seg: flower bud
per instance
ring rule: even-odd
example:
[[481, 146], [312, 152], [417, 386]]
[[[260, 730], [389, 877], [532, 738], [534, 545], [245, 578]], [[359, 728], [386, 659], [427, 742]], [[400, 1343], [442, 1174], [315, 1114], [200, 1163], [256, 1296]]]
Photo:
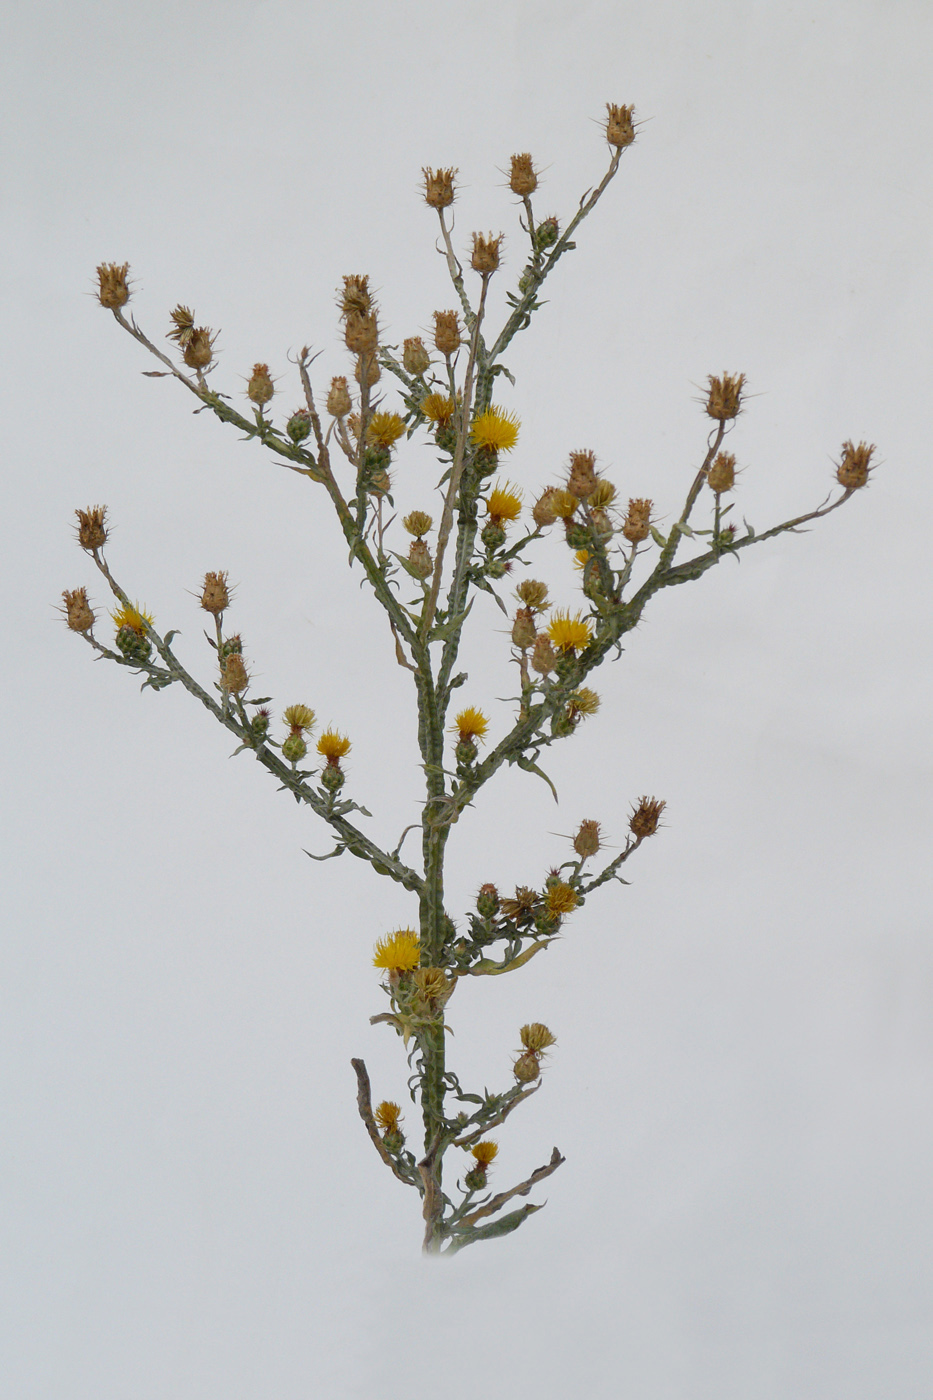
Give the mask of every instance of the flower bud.
[[80, 633], [86, 633], [92, 629], [95, 621], [95, 615], [89, 604], [85, 587], [81, 587], [73, 591], [64, 591], [62, 597], [65, 605], [64, 610], [66, 623], [70, 629]]
[[105, 309], [117, 310], [127, 303], [130, 297], [127, 279], [129, 268], [128, 264], [103, 263], [96, 269], [99, 281], [98, 300]]
[[301, 408], [294, 412], [288, 420], [286, 426], [286, 431], [289, 438], [296, 446], [308, 438], [311, 431], [311, 416], [309, 410]]
[[456, 310], [434, 312], [435, 327], [434, 344], [438, 351], [446, 356], [453, 355], [459, 348], [461, 334]]
[[555, 523], [557, 515], [553, 507], [554, 499], [558, 494], [558, 488], [548, 487], [537, 500], [532, 511], [533, 518], [538, 528], [545, 528]]
[[634, 111], [634, 106], [606, 104], [608, 116], [605, 126], [607, 143], [619, 149], [623, 149], [632, 144], [635, 138], [635, 132], [633, 119]]
[[871, 468], [869, 463], [876, 447], [862, 441], [856, 446], [849, 440], [842, 445], [842, 459], [837, 468], [836, 479], [847, 492], [862, 488], [867, 484]]
[[454, 200], [454, 178], [457, 172], [455, 168], [442, 168], [435, 170], [424, 168], [423, 173], [425, 185], [425, 200], [430, 206], [439, 210], [450, 206]]
[[512, 154], [509, 184], [513, 193], [523, 198], [528, 196], [536, 190], [538, 183], [538, 179], [529, 153]]
[[290, 734], [282, 744], [282, 755], [288, 762], [295, 763], [300, 761], [307, 755], [307, 745], [300, 732]]
[[184, 345], [183, 354], [184, 363], [189, 367], [198, 371], [202, 371], [210, 365], [213, 359], [213, 347], [216, 337], [209, 327], [198, 327], [191, 330]]
[[706, 412], [713, 419], [722, 422], [730, 421], [737, 417], [741, 409], [741, 399], [745, 378], [744, 374], [732, 375], [724, 373], [722, 377], [708, 376], [709, 387]]
[[531, 608], [522, 608], [517, 611], [512, 625], [511, 638], [513, 645], [523, 651], [534, 645], [537, 637], [537, 633], [533, 614]]
[[590, 451], [571, 452], [570, 471], [568, 476], [567, 489], [572, 495], [581, 500], [590, 496], [597, 488], [599, 479], [595, 470], [595, 454]]
[[537, 1054], [531, 1051], [526, 1051], [514, 1062], [513, 1072], [516, 1079], [521, 1083], [531, 1083], [540, 1077], [540, 1066]]
[[257, 739], [262, 740], [266, 738], [270, 726], [271, 714], [267, 707], [262, 707], [256, 713], [251, 721], [250, 728], [253, 734]]
[[334, 794], [344, 785], [347, 776], [338, 765], [332, 765], [328, 763], [322, 771], [320, 777], [320, 784]]
[[640, 543], [647, 538], [650, 532], [650, 514], [653, 502], [647, 498], [629, 499], [628, 512], [622, 528], [622, 534], [632, 544]]
[[720, 452], [709, 469], [707, 477], [707, 481], [711, 490], [718, 495], [732, 490], [735, 482], [735, 467], [736, 459], [733, 454]]
[[487, 237], [479, 233], [474, 233], [471, 263], [472, 269], [486, 276], [499, 269], [501, 236], [495, 237], [490, 233]]
[[[367, 385], [372, 386], [376, 384], [381, 377], [381, 367], [373, 354], [365, 358]], [[364, 357], [362, 355], [357, 357], [354, 369], [354, 376], [357, 383], [362, 386]]]
[[494, 918], [499, 909], [500, 901], [496, 885], [489, 883], [485, 883], [480, 888], [476, 902], [477, 910], [484, 919]]
[[77, 533], [79, 543], [84, 549], [93, 552], [101, 548], [107, 539], [106, 515], [107, 506], [88, 507], [86, 511], [79, 510], [74, 511], [79, 523]]
[[481, 539], [487, 550], [494, 551], [501, 548], [506, 542], [506, 531], [498, 521], [490, 519], [486, 523], [481, 532]]
[[342, 376], [337, 376], [332, 379], [326, 403], [328, 413], [335, 418], [341, 418], [350, 413], [352, 406], [346, 378]]
[[256, 363], [253, 368], [247, 387], [247, 397], [260, 408], [264, 407], [271, 399], [275, 392], [273, 382], [269, 373], [269, 365], [262, 363]]
[[537, 226], [534, 233], [534, 246], [540, 252], [552, 246], [557, 242], [560, 232], [559, 222], [556, 216], [551, 215], [542, 220]]
[[205, 610], [216, 616], [222, 613], [229, 604], [228, 575], [226, 571], [220, 572], [209, 572], [205, 574], [200, 605]]
[[403, 350], [403, 366], [408, 373], [415, 376], [422, 376], [430, 366], [430, 357], [420, 337], [405, 338]]

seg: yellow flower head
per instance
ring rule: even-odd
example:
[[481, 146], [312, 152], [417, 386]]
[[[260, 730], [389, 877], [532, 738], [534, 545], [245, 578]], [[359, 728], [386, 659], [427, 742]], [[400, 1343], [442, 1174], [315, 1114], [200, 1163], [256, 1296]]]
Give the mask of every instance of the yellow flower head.
[[430, 421], [445, 426], [452, 418], [455, 408], [454, 399], [435, 392], [427, 395], [422, 401], [420, 407], [422, 415]]
[[487, 1169], [498, 1153], [498, 1144], [493, 1140], [484, 1140], [475, 1144], [471, 1149], [472, 1154], [478, 1166]]
[[591, 556], [589, 551], [585, 549], [581, 549], [574, 554], [574, 567], [580, 570], [585, 570], [587, 564]]
[[501, 485], [497, 484], [491, 491], [487, 499], [487, 507], [490, 519], [497, 524], [503, 521], [511, 522], [516, 520], [521, 513], [522, 499], [520, 494], [508, 481]]
[[315, 712], [301, 703], [287, 707], [283, 712], [283, 720], [290, 728], [293, 734], [299, 734], [310, 729], [314, 726]]
[[592, 637], [591, 624], [579, 613], [572, 615], [567, 611], [558, 611], [552, 617], [548, 625], [547, 632], [552, 643], [560, 652], [577, 651], [588, 645]]
[[331, 764], [336, 765], [351, 750], [351, 741], [346, 737], [333, 730], [329, 729], [322, 734], [317, 743], [317, 752]]
[[535, 1054], [540, 1054], [556, 1043], [556, 1039], [545, 1024], [536, 1022], [527, 1024], [520, 1029], [520, 1039], [525, 1050]]
[[549, 914], [560, 916], [570, 913], [578, 905], [579, 897], [573, 887], [564, 883], [559, 883], [552, 886], [547, 893], [547, 903]]
[[420, 940], [417, 934], [409, 929], [400, 929], [383, 937], [376, 943], [373, 965], [391, 972], [399, 973], [408, 972], [418, 966], [420, 961]]
[[118, 631], [125, 627], [140, 636], [145, 635], [145, 624], [152, 625], [154, 617], [137, 605], [126, 604], [110, 614]]
[[517, 416], [508, 413], [494, 406], [490, 406], [474, 420], [471, 429], [471, 440], [478, 447], [491, 452], [508, 451], [513, 449], [517, 443], [520, 424]]
[[483, 739], [488, 729], [489, 722], [486, 716], [478, 709], [470, 707], [456, 714], [454, 724], [450, 727], [452, 732], [457, 733], [461, 741], [473, 739]]
[[390, 1101], [382, 1101], [375, 1110], [374, 1116], [377, 1124], [384, 1132], [394, 1132], [398, 1130], [401, 1119], [400, 1105]]
[[374, 414], [368, 425], [367, 436], [369, 441], [385, 448], [389, 448], [405, 433], [405, 422], [399, 414], [385, 412], [379, 412]]

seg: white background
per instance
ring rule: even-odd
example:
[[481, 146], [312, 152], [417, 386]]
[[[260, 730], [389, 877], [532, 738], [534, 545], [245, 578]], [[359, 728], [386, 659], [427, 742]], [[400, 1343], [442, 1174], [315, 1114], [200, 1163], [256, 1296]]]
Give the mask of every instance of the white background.
[[[933, 1355], [930, 1177], [933, 954], [929, 909], [930, 140], [932, 12], [921, 0], [780, 3], [594, 0], [363, 3], [46, 3], [8, 11], [3, 48], [4, 787], [2, 1368], [9, 1400], [390, 1400], [409, 1395], [664, 1400], [908, 1400], [927, 1395]], [[450, 1007], [452, 1063], [468, 1086], [506, 1087], [520, 1024], [544, 1019], [559, 1037], [541, 1093], [501, 1131], [495, 1185], [519, 1180], [560, 1146], [568, 1162], [534, 1197], [549, 1204], [515, 1235], [432, 1266], [421, 1261], [418, 1201], [381, 1166], [356, 1115], [350, 1055], [366, 1056], [377, 1098], [406, 1094], [401, 1046], [367, 1017], [383, 1008], [371, 943], [415, 914], [413, 899], [350, 858], [312, 866], [329, 837], [182, 692], [149, 693], [67, 633], [54, 609], [62, 589], [86, 583], [99, 607], [110, 600], [71, 536], [75, 506], [109, 504], [113, 571], [208, 683], [211, 662], [194, 594], [205, 569], [227, 568], [239, 587], [233, 612], [263, 694], [310, 705], [353, 737], [347, 792], [371, 808], [373, 836], [390, 844], [418, 813], [412, 695], [377, 609], [352, 574], [325, 497], [160, 380], [91, 294], [98, 261], [131, 262], [138, 320], [160, 344], [177, 300], [220, 331], [218, 385], [239, 399], [253, 361], [270, 362], [286, 413], [301, 402], [289, 351], [312, 344], [319, 387], [346, 368], [333, 295], [342, 273], [370, 274], [390, 341], [430, 329], [432, 312], [455, 304], [418, 186], [421, 165], [458, 165], [457, 246], [475, 229], [506, 232], [507, 270], [492, 284], [494, 317], [524, 252], [504, 173], [512, 151], [530, 151], [544, 174], [537, 209], [565, 220], [605, 167], [604, 102], [633, 102], [644, 122], [611, 190], [548, 286], [548, 305], [508, 359], [518, 384], [498, 397], [523, 423], [507, 474], [531, 496], [556, 477], [571, 448], [592, 447], [622, 495], [650, 495], [670, 521], [705, 447], [700, 388], [710, 372], [745, 371], [751, 395], [730, 443], [742, 466], [737, 508], [758, 530], [823, 500], [843, 438], [879, 444], [872, 486], [808, 535], [783, 537], [656, 601], [623, 656], [596, 677], [604, 709], [547, 758], [561, 804], [533, 776], [504, 774], [454, 831], [448, 896], [460, 915], [482, 881], [539, 883], [584, 816], [621, 844], [631, 803], [647, 792], [667, 799], [666, 827], [626, 869], [634, 884], [595, 895], [555, 946], [515, 977], [462, 985]], [[463, 696], [505, 729], [515, 685], [501, 613], [479, 600]], [[436, 511], [434, 453], [414, 443], [399, 457], [396, 504]], [[551, 541], [534, 564], [564, 606], [578, 599], [566, 549]]]

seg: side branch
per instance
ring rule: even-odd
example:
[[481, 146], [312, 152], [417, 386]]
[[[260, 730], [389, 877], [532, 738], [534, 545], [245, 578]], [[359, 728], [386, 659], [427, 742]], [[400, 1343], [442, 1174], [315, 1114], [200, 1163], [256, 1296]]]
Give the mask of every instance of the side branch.
[[371, 1085], [367, 1069], [363, 1060], [358, 1058], [351, 1058], [351, 1064], [356, 1074], [358, 1083], [357, 1105], [361, 1117], [372, 1141], [379, 1155], [397, 1178], [406, 1184], [415, 1186], [419, 1184], [414, 1177], [402, 1171], [387, 1150], [376, 1125], [371, 1104]]

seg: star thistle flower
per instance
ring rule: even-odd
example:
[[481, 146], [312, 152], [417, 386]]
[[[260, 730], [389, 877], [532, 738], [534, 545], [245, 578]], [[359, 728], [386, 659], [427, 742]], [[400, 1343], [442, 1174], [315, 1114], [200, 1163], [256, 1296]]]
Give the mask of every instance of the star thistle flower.
[[552, 617], [547, 628], [547, 633], [551, 641], [560, 652], [577, 651], [588, 645], [592, 638], [591, 624], [579, 613], [572, 615], [567, 611], [558, 611]]
[[99, 282], [98, 299], [101, 305], [108, 309], [118, 310], [131, 298], [127, 280], [129, 269], [129, 264], [103, 263], [96, 269]]
[[317, 752], [332, 765], [338, 765], [341, 758], [345, 757], [351, 748], [351, 741], [346, 737], [333, 730], [329, 729], [322, 734], [317, 743]]
[[484, 1169], [488, 1168], [497, 1155], [499, 1150], [497, 1142], [493, 1140], [485, 1140], [474, 1144], [470, 1150], [478, 1166]]
[[487, 507], [490, 520], [497, 525], [504, 521], [512, 522], [516, 520], [521, 512], [522, 500], [521, 496], [509, 482], [494, 486], [487, 499]]
[[486, 716], [478, 709], [470, 707], [458, 713], [455, 717], [454, 724], [450, 726], [450, 731], [458, 734], [461, 743], [485, 738], [489, 722]]
[[405, 423], [399, 414], [384, 412], [377, 412], [368, 423], [367, 436], [369, 441], [385, 448], [389, 448], [405, 433]]
[[552, 886], [547, 893], [547, 905], [549, 913], [556, 916], [562, 916], [573, 911], [579, 902], [579, 897], [573, 887], [562, 882]]
[[435, 392], [425, 396], [421, 403], [420, 408], [422, 415], [430, 421], [445, 426], [453, 416], [455, 405], [453, 399]]
[[636, 837], [641, 839], [655, 834], [658, 828], [661, 814], [666, 805], [666, 801], [644, 796], [640, 800], [629, 821], [629, 828]]
[[111, 614], [112, 619], [118, 631], [125, 628], [133, 632], [138, 636], [144, 636], [147, 624], [151, 626], [153, 622], [153, 616], [138, 606], [127, 603]]
[[400, 929], [381, 938], [375, 945], [373, 966], [398, 974], [409, 972], [420, 964], [420, 940], [417, 934], [409, 929]]
[[520, 1038], [523, 1046], [526, 1050], [536, 1054], [540, 1054], [556, 1043], [556, 1039], [544, 1023], [528, 1023], [520, 1029]]
[[385, 1132], [397, 1132], [401, 1119], [400, 1105], [390, 1101], [384, 1101], [379, 1104], [374, 1113], [376, 1124]]
[[283, 712], [282, 717], [285, 723], [289, 725], [292, 734], [301, 735], [303, 731], [309, 730], [313, 727], [315, 719], [315, 712], [303, 704], [297, 704], [287, 707]]
[[478, 447], [494, 453], [512, 450], [517, 443], [520, 423], [516, 415], [507, 413], [495, 406], [490, 406], [474, 419], [471, 429], [471, 440]]
[[88, 601], [86, 587], [81, 587], [73, 591], [64, 590], [62, 597], [65, 605], [63, 611], [67, 625], [70, 629], [80, 633], [86, 633], [93, 628], [95, 615]]

